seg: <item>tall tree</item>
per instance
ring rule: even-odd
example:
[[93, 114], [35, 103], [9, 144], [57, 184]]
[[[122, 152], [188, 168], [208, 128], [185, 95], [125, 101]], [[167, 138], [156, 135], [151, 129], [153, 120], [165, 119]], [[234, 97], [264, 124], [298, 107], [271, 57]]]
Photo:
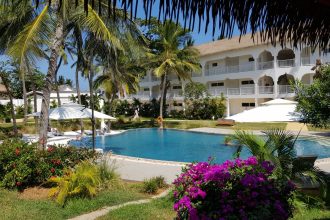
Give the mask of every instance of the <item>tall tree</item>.
[[317, 70], [316, 74], [314, 78], [314, 82], [309, 86], [305, 86], [300, 82], [296, 82], [295, 86], [296, 98], [298, 102], [297, 107], [297, 111], [302, 114], [302, 119], [305, 123], [309, 123], [317, 127], [330, 127], [330, 65], [326, 64], [321, 66]]
[[11, 90], [11, 82], [10, 78], [13, 73], [11, 64], [8, 62], [3, 62], [3, 60], [0, 64], [0, 77], [2, 82], [5, 87], [7, 92], [5, 93], [8, 95], [10, 102], [11, 111], [13, 126], [14, 135], [16, 136], [18, 135], [18, 131], [17, 127], [16, 118], [15, 107], [13, 101], [13, 94]]
[[163, 24], [159, 23], [153, 23], [153, 25], [149, 27], [147, 37], [151, 38], [151, 53], [146, 65], [152, 69], [153, 74], [161, 79], [160, 89], [161, 87], [160, 104], [160, 127], [163, 128], [163, 110], [166, 103], [166, 89], [169, 82], [168, 75], [174, 75], [180, 79], [178, 80], [191, 80], [191, 72], [200, 72], [201, 68], [200, 67], [197, 49], [187, 45], [187, 41], [190, 44], [191, 35], [179, 25], [176, 24], [170, 21], [165, 21]]
[[[39, 137], [43, 147], [46, 143], [48, 123], [48, 112], [51, 88], [54, 82], [58, 59], [63, 48], [64, 43], [67, 39], [68, 34], [71, 33], [72, 22], [80, 25], [83, 32], [88, 32], [93, 33], [96, 38], [104, 40], [116, 48], [122, 48], [119, 38], [123, 32], [127, 30], [127, 24], [131, 22], [130, 19], [124, 19], [124, 15], [122, 11], [115, 10], [117, 14], [116, 19], [110, 17], [104, 13], [98, 14], [90, 4], [75, 6], [75, 0], [62, 1], [61, 5], [59, 0], [55, 0], [49, 5], [45, 2], [40, 2], [41, 6], [33, 11], [35, 17], [31, 22], [24, 26], [24, 29], [18, 33], [9, 50], [11, 55], [16, 58], [21, 59], [28, 57], [32, 60], [33, 58], [43, 56], [45, 52], [45, 47], [48, 47], [47, 51], [48, 55], [48, 69], [45, 82], [45, 86], [43, 89], [43, 98], [40, 122]], [[108, 1], [103, 0], [100, 3], [107, 5]], [[89, 14], [84, 13], [86, 8]], [[82, 0], [78, 1], [82, 4]], [[23, 45], [23, 51], [21, 49]]]

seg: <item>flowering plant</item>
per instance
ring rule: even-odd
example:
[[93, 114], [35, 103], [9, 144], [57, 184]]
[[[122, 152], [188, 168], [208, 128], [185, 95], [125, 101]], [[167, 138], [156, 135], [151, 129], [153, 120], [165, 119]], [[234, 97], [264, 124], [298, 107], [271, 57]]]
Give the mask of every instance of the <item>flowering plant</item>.
[[266, 161], [260, 162], [255, 157], [251, 157], [246, 160], [237, 159], [234, 161], [227, 161], [220, 165], [214, 164], [210, 162], [202, 162], [189, 165], [183, 169], [183, 173], [174, 181], [175, 188], [174, 193], [175, 202], [174, 209], [177, 213], [177, 219], [288, 219], [292, 214], [293, 209], [292, 200], [292, 194], [295, 187], [290, 181], [274, 179], [272, 175], [274, 167], [270, 162]]

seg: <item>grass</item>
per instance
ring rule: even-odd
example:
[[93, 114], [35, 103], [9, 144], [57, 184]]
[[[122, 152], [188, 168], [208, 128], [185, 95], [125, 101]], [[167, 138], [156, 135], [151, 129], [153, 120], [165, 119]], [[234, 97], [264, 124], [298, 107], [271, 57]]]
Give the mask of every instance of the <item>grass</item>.
[[285, 129], [287, 123], [237, 123], [233, 126], [218, 126], [216, 125], [216, 121], [210, 120], [183, 120], [185, 121], [177, 120], [178, 121], [172, 120], [166, 120], [165, 123], [165, 127], [168, 128], [189, 129], [203, 127], [219, 128], [230, 129], [254, 130], [267, 130], [273, 128], [278, 128]]
[[[151, 203], [145, 204], [127, 206], [110, 212], [106, 215], [97, 220], [123, 220], [121, 219], [130, 220], [151, 220], [155, 219], [164, 220], [172, 220], [176, 215], [173, 209], [173, 201], [170, 196], [152, 201]], [[330, 219], [330, 209], [314, 208], [309, 209], [305, 208], [300, 208], [295, 211], [294, 216], [291, 220], [300, 220], [323, 219]]]
[[163, 198], [155, 200], [151, 202], [146, 204], [134, 205], [127, 206], [110, 212], [106, 215], [102, 217], [98, 218], [98, 220], [124, 220], [122, 219], [129, 220], [155, 220], [153, 219], [162, 220], [172, 220], [176, 215], [172, 208], [173, 206], [173, 201], [170, 196], [168, 196]]
[[315, 127], [311, 125], [307, 125], [307, 127], [309, 131], [322, 132], [330, 132], [330, 127], [328, 128], [321, 128]]
[[0, 195], [1, 219], [14, 220], [19, 219], [32, 220], [65, 219], [76, 216], [96, 210], [106, 206], [111, 206], [130, 201], [147, 198], [147, 194], [140, 193], [140, 188], [139, 184], [135, 183], [126, 184], [121, 187], [117, 187], [101, 192], [95, 197], [91, 199], [75, 198], [69, 200], [64, 208], [61, 207], [53, 201], [49, 199], [41, 199], [35, 200], [19, 198], [19, 193], [15, 191], [9, 191], [4, 189], [0, 189]]

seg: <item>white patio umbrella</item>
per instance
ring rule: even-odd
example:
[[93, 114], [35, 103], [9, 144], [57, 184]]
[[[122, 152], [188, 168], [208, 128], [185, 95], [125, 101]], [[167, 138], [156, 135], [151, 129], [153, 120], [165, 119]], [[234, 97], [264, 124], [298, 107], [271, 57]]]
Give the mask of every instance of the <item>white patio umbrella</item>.
[[232, 116], [226, 118], [231, 119], [240, 122], [280, 122], [295, 121], [299, 121], [300, 117], [299, 113], [295, 112], [296, 107], [296, 103], [292, 101], [279, 99], [279, 100], [275, 99], [268, 102], [262, 103], [262, 105], [258, 107], [248, 110], [242, 112]]

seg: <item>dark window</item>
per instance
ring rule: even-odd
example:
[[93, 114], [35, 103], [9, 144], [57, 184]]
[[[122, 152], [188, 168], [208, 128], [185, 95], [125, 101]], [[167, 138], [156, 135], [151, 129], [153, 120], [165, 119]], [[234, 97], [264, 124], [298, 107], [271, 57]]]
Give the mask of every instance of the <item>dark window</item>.
[[224, 83], [222, 82], [217, 82], [215, 83], [211, 83], [211, 87], [225, 86], [224, 85]]
[[242, 103], [242, 107], [255, 107], [255, 103]]
[[173, 103], [173, 106], [182, 106], [182, 103]]
[[214, 67], [218, 66], [218, 63], [212, 63], [213, 68]]
[[245, 81], [241, 81], [241, 84], [244, 85], [254, 84], [254, 81], [252, 80], [247, 80]]
[[148, 88], [144, 88], [143, 92], [144, 91], [150, 91], [150, 89]]
[[249, 62], [253, 62], [254, 60], [253, 56], [252, 58], [251, 56], [248, 60]]
[[182, 89], [182, 86], [178, 85], [177, 86], [173, 86], [173, 89]]

